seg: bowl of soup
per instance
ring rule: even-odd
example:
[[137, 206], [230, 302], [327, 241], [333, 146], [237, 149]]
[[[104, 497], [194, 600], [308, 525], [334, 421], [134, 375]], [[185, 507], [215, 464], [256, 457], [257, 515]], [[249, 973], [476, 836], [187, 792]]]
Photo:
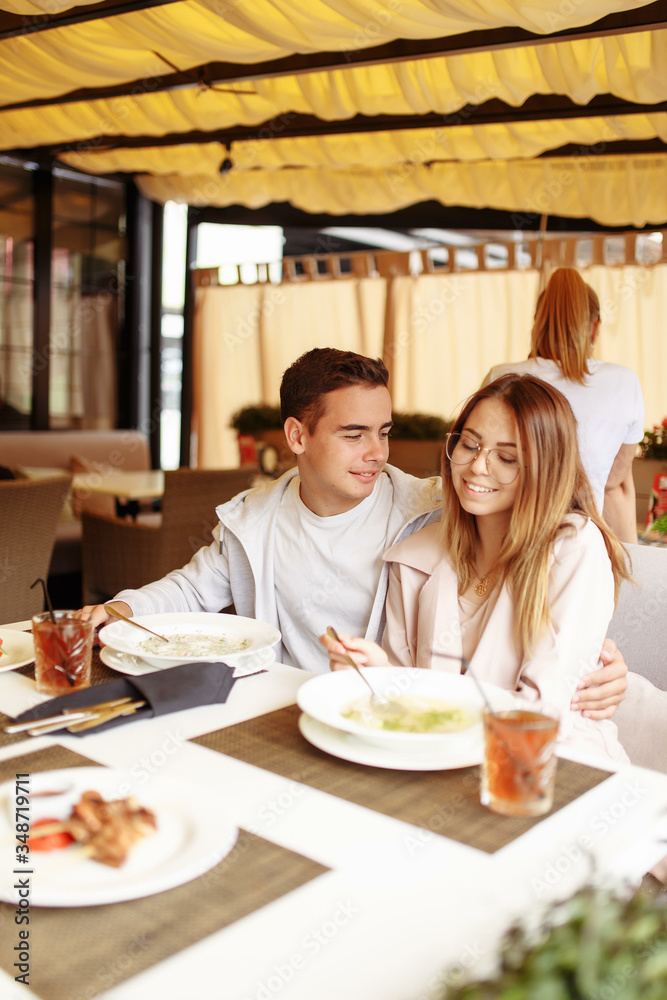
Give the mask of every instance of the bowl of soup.
[[[297, 702], [303, 712], [322, 723], [376, 745], [428, 750], [435, 745], [481, 743], [482, 735], [481, 716], [483, 701], [471, 677], [446, 672], [402, 667], [372, 667], [364, 670], [374, 689], [387, 700], [388, 704], [376, 705], [361, 677], [353, 670], [339, 670], [313, 678], [302, 685], [297, 694]], [[510, 693], [493, 685], [487, 685], [490, 697], [502, 708], [513, 701]]]
[[138, 615], [131, 620], [164, 637], [165, 641], [126, 622], [115, 621], [100, 630], [100, 642], [116, 651], [140, 658], [156, 667], [167, 667], [190, 662], [224, 662], [232, 665], [257, 660], [259, 665], [264, 658], [267, 666], [274, 658], [273, 646], [281, 640], [280, 631], [267, 623], [237, 615], [198, 612]]

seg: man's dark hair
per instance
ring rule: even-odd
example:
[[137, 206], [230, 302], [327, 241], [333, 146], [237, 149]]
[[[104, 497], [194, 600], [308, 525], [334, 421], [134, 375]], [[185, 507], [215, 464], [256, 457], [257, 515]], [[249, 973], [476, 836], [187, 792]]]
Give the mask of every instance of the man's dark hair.
[[283, 424], [290, 415], [305, 424], [312, 435], [324, 412], [326, 394], [351, 385], [362, 385], [371, 387], [388, 385], [388, 371], [382, 359], [375, 360], [352, 352], [329, 348], [316, 348], [302, 355], [284, 373], [280, 387], [281, 417]]

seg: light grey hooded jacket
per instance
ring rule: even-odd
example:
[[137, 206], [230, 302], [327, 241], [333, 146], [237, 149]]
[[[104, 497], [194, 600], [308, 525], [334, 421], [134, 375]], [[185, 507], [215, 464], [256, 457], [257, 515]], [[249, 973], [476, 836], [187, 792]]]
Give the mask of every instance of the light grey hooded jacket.
[[[220, 522], [214, 530], [214, 542], [199, 549], [187, 565], [170, 573], [162, 579], [136, 590], [121, 591], [115, 599], [127, 602], [135, 616], [164, 612], [202, 611], [217, 612], [233, 604], [237, 614], [267, 622], [279, 629], [274, 580], [274, 541], [278, 514], [283, 493], [291, 480], [298, 472], [293, 468], [277, 480], [241, 493], [215, 510]], [[440, 478], [418, 479], [388, 465], [384, 467], [393, 487], [393, 504], [390, 515], [387, 536], [392, 544], [440, 517], [442, 499]], [[384, 563], [366, 633], [367, 638], [379, 641], [384, 629], [388, 567]], [[285, 659], [283, 645], [275, 650], [278, 661]]]

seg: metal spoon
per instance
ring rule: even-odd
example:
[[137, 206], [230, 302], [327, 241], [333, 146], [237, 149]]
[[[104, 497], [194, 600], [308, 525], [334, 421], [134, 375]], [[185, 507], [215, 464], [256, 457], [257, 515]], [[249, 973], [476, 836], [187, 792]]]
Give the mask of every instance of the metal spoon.
[[151, 630], [132, 619], [125, 616], [114, 608], [109, 605], [105, 605], [105, 610], [112, 616], [127, 623], [143, 630], [159, 638], [165, 642], [169, 642], [169, 639]]
[[[368, 687], [371, 693], [370, 699], [373, 710], [378, 711], [383, 714], [388, 714], [394, 715], [406, 713], [404, 707], [400, 702], [388, 698], [381, 694], [377, 693], [353, 658], [345, 651], [344, 656], [347, 662], [352, 666]], [[327, 626], [327, 634], [336, 641], [342, 645], [341, 640], [336, 631], [332, 626]]]
[[430, 654], [454, 660], [461, 662], [462, 668], [462, 673], [468, 673], [473, 680], [485, 704], [486, 709], [491, 716], [496, 717], [496, 713], [493, 709], [491, 705], [485, 690], [482, 686], [480, 681], [466, 657], [447, 653], [432, 649]]

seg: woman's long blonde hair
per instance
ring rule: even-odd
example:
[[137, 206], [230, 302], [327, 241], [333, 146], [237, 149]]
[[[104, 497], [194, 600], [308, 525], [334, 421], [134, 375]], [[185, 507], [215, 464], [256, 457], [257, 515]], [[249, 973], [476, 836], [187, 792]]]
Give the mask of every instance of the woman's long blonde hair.
[[[577, 443], [576, 423], [569, 403], [560, 392], [548, 384], [530, 375], [509, 374], [501, 377], [478, 391], [468, 399], [451, 432], [460, 432], [477, 404], [485, 399], [497, 399], [508, 407], [516, 420], [521, 470], [509, 527], [503, 542], [500, 559], [502, 577], [509, 587], [515, 607], [514, 634], [518, 649], [527, 656], [550, 623], [548, 587], [552, 547], [568, 513], [579, 512], [592, 520], [602, 533], [613, 571], [616, 597], [622, 580], [630, 578], [625, 549], [599, 516], [591, 486], [582, 466]], [[463, 509], [453, 486], [450, 461], [443, 449], [442, 470], [444, 514], [440, 524], [440, 534], [459, 580], [459, 592], [463, 593], [477, 576], [476, 555], [478, 540], [475, 517]]]
[[539, 296], [531, 335], [531, 351], [529, 357], [550, 359], [558, 363], [566, 378], [583, 384], [585, 375], [589, 373], [588, 363], [593, 351], [591, 335], [593, 324], [601, 317], [598, 296], [573, 268], [560, 268], [553, 273], [543, 293]]

